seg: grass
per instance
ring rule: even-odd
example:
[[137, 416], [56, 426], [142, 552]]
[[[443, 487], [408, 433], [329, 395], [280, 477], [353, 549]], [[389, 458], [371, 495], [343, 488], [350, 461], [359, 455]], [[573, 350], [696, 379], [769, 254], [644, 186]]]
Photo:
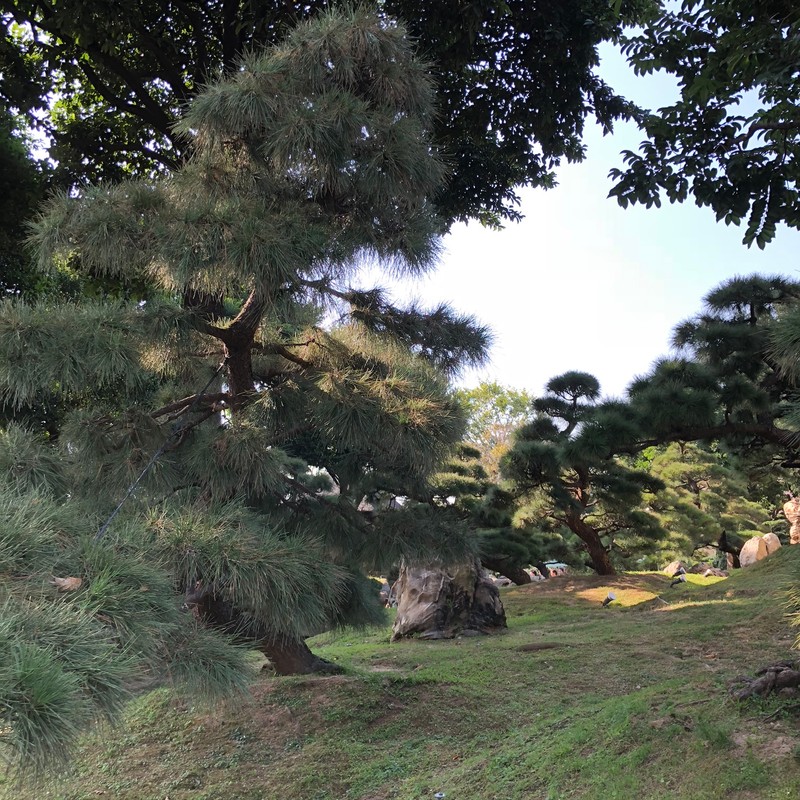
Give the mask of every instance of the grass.
[[[612, 800], [663, 800], [676, 797], [764, 800], [800, 797], [800, 719], [776, 700], [736, 703], [727, 694], [727, 682], [768, 662], [787, 658], [794, 637], [781, 607], [788, 587], [800, 574], [800, 548], [787, 548], [722, 582], [690, 575], [687, 584], [670, 589], [666, 576], [648, 573], [609, 578], [572, 577], [502, 591], [510, 628], [496, 637], [388, 644], [389, 630], [325, 634], [312, 641], [313, 650], [346, 668], [341, 676], [274, 678], [264, 673], [247, 702], [205, 709], [186, 706], [162, 688], [132, 702], [122, 728], [94, 733], [82, 745], [73, 773], [57, 784], [28, 792], [9, 787], [5, 798], [156, 800], [421, 800], [442, 792], [447, 800]], [[600, 604], [610, 590], [618, 598], [605, 609]]]

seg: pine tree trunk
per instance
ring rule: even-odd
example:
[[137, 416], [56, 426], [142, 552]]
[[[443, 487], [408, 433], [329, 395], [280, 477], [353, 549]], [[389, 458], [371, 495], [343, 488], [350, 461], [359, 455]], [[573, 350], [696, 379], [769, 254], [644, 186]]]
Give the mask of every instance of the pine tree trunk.
[[266, 638], [259, 642], [258, 647], [267, 657], [278, 675], [312, 674], [330, 674], [342, 672], [342, 668], [313, 654], [303, 640], [285, 635], [279, 635]]
[[506, 577], [517, 585], [523, 585], [531, 582], [531, 576], [526, 570], [519, 566], [510, 565], [502, 560], [497, 560], [489, 558], [481, 558], [482, 565], [487, 569], [497, 573]]
[[241, 407], [247, 398], [255, 392], [252, 370], [251, 343], [247, 343], [244, 347], [226, 346], [226, 352], [228, 371], [229, 391], [231, 398], [231, 404], [234, 409]]
[[578, 536], [584, 544], [589, 555], [594, 570], [600, 575], [616, 575], [617, 571], [611, 562], [609, 552], [603, 544], [598, 532], [584, 521], [579, 514], [568, 514], [565, 521], [570, 530]]
[[594, 540], [584, 540], [585, 545], [591, 560], [593, 569], [600, 575], [616, 575], [617, 572], [612, 563], [608, 552], [598, 537]]
[[321, 673], [337, 673], [342, 671], [340, 667], [313, 654], [302, 638], [281, 634], [270, 633], [264, 626], [254, 626], [252, 621], [245, 622], [240, 611], [230, 602], [217, 596], [213, 583], [198, 582], [185, 592], [185, 606], [199, 622], [233, 635], [239, 639], [250, 642], [267, 656], [277, 673], [283, 675]]

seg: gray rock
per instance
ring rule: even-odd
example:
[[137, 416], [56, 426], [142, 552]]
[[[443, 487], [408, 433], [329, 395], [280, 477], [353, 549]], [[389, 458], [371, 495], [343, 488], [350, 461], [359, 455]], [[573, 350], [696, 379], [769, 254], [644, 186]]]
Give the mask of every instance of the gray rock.
[[393, 627], [392, 641], [415, 635], [428, 639], [451, 638], [468, 630], [486, 633], [506, 626], [505, 613], [496, 587], [477, 562], [447, 568], [404, 565], [394, 589], [398, 599], [398, 613]]

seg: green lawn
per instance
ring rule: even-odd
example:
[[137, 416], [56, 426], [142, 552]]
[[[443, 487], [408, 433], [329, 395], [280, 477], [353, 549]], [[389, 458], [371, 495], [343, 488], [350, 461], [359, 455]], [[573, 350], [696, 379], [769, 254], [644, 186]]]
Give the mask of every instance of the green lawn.
[[[800, 547], [782, 549], [769, 559], [726, 580], [697, 578], [671, 590], [666, 576], [649, 573], [613, 578], [577, 577], [503, 590], [510, 629], [497, 637], [388, 644], [388, 630], [323, 635], [312, 641], [313, 650], [345, 667], [343, 676], [276, 678], [262, 672], [247, 702], [206, 709], [188, 707], [161, 689], [132, 703], [123, 728], [101, 731], [85, 741], [73, 774], [57, 785], [24, 791], [10, 786], [7, 798], [214, 800], [272, 798], [290, 800], [419, 800], [444, 793], [446, 800], [584, 799], [609, 800], [799, 798], [800, 790], [800, 717], [790, 701], [735, 702], [727, 696], [727, 682], [764, 664], [789, 657], [794, 635], [783, 609], [787, 587], [800, 576]], [[612, 588], [618, 599], [605, 609], [600, 602]]]

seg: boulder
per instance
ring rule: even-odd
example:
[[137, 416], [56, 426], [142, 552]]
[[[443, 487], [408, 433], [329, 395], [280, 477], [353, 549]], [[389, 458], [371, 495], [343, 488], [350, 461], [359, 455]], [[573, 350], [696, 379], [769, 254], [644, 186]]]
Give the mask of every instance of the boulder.
[[681, 571], [685, 572], [686, 570], [685, 564], [681, 561], [677, 560], [672, 562], [665, 567], [662, 571], [669, 577], [673, 577]]
[[795, 545], [800, 543], [800, 498], [793, 497], [784, 504], [783, 509], [784, 514], [787, 520], [790, 524], [790, 529], [789, 533], [790, 539], [790, 544]]
[[779, 537], [774, 533], [770, 532], [762, 536], [762, 538], [766, 545], [768, 554], [772, 553], [776, 550], [781, 547], [781, 543]]
[[392, 641], [415, 635], [429, 639], [452, 638], [459, 634], [486, 633], [508, 626], [498, 590], [477, 561], [447, 569], [439, 566], [403, 566], [394, 588], [398, 602], [398, 610], [392, 633]]
[[753, 564], [765, 558], [768, 554], [767, 546], [762, 536], [754, 536], [745, 543], [740, 552], [739, 556], [740, 566], [745, 567]]

